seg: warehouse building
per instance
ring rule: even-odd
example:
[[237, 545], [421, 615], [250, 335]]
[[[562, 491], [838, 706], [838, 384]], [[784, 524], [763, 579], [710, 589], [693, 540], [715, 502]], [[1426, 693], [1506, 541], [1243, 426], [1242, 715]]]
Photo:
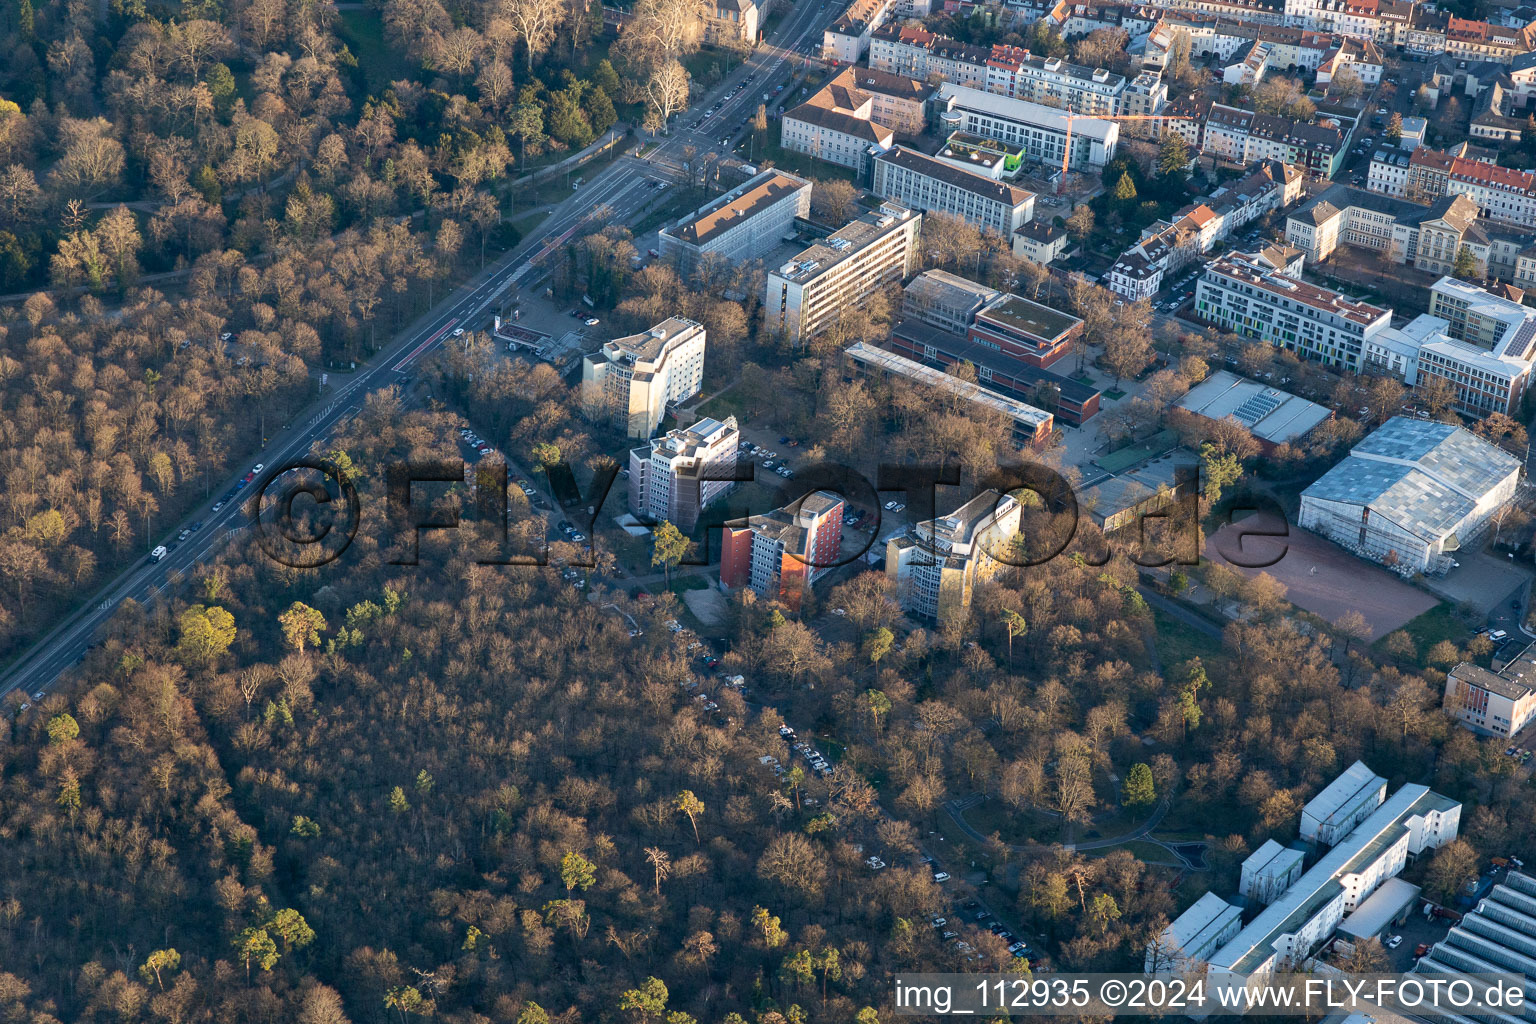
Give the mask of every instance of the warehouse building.
[[[1415, 973], [1440, 975], [1512, 973], [1523, 977], [1527, 1004], [1536, 999], [1536, 879], [1519, 871], [1511, 870], [1438, 942], [1413, 967]], [[1522, 1013], [1503, 1013], [1482, 1010], [1476, 1019], [1481, 1024], [1526, 1024], [1529, 1018]], [[1473, 1024], [1472, 1019], [1442, 1012], [1439, 1017], [1448, 1024]]]
[[1469, 546], [1487, 527], [1490, 517], [1513, 498], [1519, 480], [1520, 460], [1464, 429], [1449, 424], [1395, 417], [1355, 446], [1351, 454], [1303, 492], [1299, 524], [1330, 539], [1358, 555], [1383, 563], [1406, 577], [1417, 573], [1440, 574], [1455, 566], [1455, 553]]
[[1214, 421], [1233, 418], [1243, 425], [1267, 454], [1282, 445], [1295, 442], [1332, 416], [1332, 411], [1321, 405], [1222, 370], [1212, 374], [1175, 403], [1175, 407], [1191, 415]]

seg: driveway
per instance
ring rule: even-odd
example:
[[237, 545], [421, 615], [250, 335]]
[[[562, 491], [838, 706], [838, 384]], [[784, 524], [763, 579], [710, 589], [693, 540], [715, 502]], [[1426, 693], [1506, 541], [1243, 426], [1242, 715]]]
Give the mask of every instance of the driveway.
[[1460, 566], [1449, 571], [1443, 578], [1426, 580], [1426, 588], [1454, 603], [1465, 603], [1475, 606], [1483, 616], [1506, 604], [1518, 592], [1522, 594], [1532, 580], [1529, 573], [1508, 559], [1483, 552], [1462, 556]]

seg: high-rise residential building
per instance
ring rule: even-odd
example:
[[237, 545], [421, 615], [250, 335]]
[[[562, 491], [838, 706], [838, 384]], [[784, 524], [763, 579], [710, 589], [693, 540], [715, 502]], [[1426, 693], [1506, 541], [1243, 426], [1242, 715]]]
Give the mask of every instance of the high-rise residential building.
[[796, 608], [813, 583], [837, 566], [841, 545], [842, 518], [845, 506], [842, 497], [827, 491], [816, 491], [785, 507], [749, 517], [744, 526], [723, 529], [720, 577], [723, 584], [732, 588], [747, 586], [762, 597]]
[[1299, 357], [1317, 360], [1327, 365], [1359, 371], [1366, 346], [1375, 336], [1391, 327], [1391, 311], [1298, 280], [1253, 257], [1233, 252], [1208, 264], [1196, 286], [1194, 314], [1221, 329], [1295, 352]]
[[669, 521], [685, 534], [693, 531], [704, 508], [723, 495], [733, 486], [739, 442], [739, 430], [734, 416], [722, 421], [706, 417], [685, 428], [672, 430], [663, 437], [630, 451], [629, 510], [635, 516], [653, 521]]
[[926, 213], [940, 212], [955, 216], [984, 230], [990, 230], [1010, 240], [1018, 229], [1033, 219], [1036, 193], [970, 171], [903, 146], [898, 146], [874, 158], [873, 192], [883, 197], [897, 200]]
[[865, 301], [874, 292], [892, 282], [904, 281], [915, 269], [918, 254], [917, 241], [923, 216], [901, 203], [886, 200], [878, 210], [863, 214], [766, 275], [765, 322], [769, 329], [781, 331], [794, 343], [822, 332]]
[[809, 180], [787, 172], [769, 170], [756, 175], [743, 184], [659, 232], [659, 250], [663, 258], [677, 263], [680, 272], [687, 274], [709, 253], [733, 266], [763, 257], [793, 232], [796, 218], [808, 216], [812, 186]]
[[608, 341], [599, 351], [585, 357], [583, 365], [583, 401], [593, 418], [605, 419], [631, 438], [649, 438], [656, 431], [669, 405], [697, 394], [701, 389], [707, 330], [699, 323], [674, 316], [642, 333]]
[[896, 586], [902, 608], [943, 625], [963, 619], [969, 612], [977, 584], [988, 579], [1007, 563], [999, 558], [1018, 535], [1021, 521], [1021, 506], [1014, 497], [987, 489], [946, 516], [916, 524], [887, 542], [886, 573]]

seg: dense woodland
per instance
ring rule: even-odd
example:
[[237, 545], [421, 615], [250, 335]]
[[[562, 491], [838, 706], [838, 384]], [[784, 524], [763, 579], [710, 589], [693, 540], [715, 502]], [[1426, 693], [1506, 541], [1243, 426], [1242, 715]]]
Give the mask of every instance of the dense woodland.
[[[0, 716], [0, 1021], [619, 1022], [634, 1024], [878, 1024], [895, 970], [967, 966], [927, 923], [952, 902], [916, 857], [931, 831], [945, 832], [1057, 969], [1125, 969], [1198, 886], [1230, 891], [1242, 855], [1270, 836], [1290, 839], [1303, 800], [1354, 758], [1468, 801], [1463, 843], [1425, 872], [1435, 891], [1454, 891], [1479, 853], [1530, 853], [1536, 812], [1509, 759], [1448, 725], [1436, 707], [1445, 669], [1467, 651], [1398, 634], [1367, 650], [1354, 620], [1296, 630], [1276, 582], [1204, 567], [1189, 573], [1250, 612], [1198, 655], [1165, 641], [1126, 558], [1097, 565], [1104, 540], [1085, 527], [1064, 555], [981, 588], [971, 621], [932, 631], [902, 619], [883, 575], [846, 573], [797, 612], [737, 597], [717, 634], [748, 694], [720, 688], [710, 714], [681, 687], [698, 666], [664, 626], [678, 599], [594, 584], [595, 602], [543, 569], [482, 566], [473, 533], [427, 533], [419, 567], [389, 564], [394, 539], [370, 521], [341, 561], [309, 572], [276, 565], [243, 535], [168, 590], [161, 604], [125, 607], [62, 687], [25, 712], [13, 693]], [[351, 48], [332, 4], [258, 0], [97, 4], [4, 0], [0, 24], [0, 290], [23, 293], [0, 321], [0, 658], [9, 656], [162, 536], [315, 395], [315, 374], [363, 358], [510, 239], [505, 221], [538, 200], [513, 182], [624, 121], [653, 127], [688, 97], [681, 59], [699, 46], [695, 4], [641, 0], [623, 37], [603, 33], [597, 4], [529, 0], [387, 0], [373, 8], [393, 71]], [[804, 452], [869, 470], [882, 459], [955, 460], [974, 478], [1012, 452], [1001, 423], [907, 387], [854, 380], [839, 348], [882, 336], [900, 311], [894, 291], [800, 349], [758, 330], [758, 270], [707, 265], [690, 281], [654, 264], [633, 275], [629, 230], [597, 222], [557, 257], [550, 282], [560, 295], [595, 294], [615, 329], [635, 330], [680, 311], [709, 326], [711, 386], [738, 376], [732, 398], [755, 423], [825, 442]], [[924, 261], [1075, 308], [1088, 324], [1081, 358], [1151, 386], [1102, 422], [1116, 444], [1171, 426], [1203, 454], [1209, 482], [1199, 513], [1245, 485], [1321, 470], [1365, 428], [1339, 416], [1300, 447], [1259, 458], [1246, 435], [1179, 420], [1169, 404], [1222, 360], [1378, 418], [1405, 401], [1387, 382], [1358, 400], [1328, 373], [1229, 337], [1152, 337], [1146, 305], [1124, 308], [1082, 281], [1056, 296], [1042, 271], [960, 223], [936, 216], [925, 227]], [[583, 417], [581, 395], [548, 367], [509, 362], [476, 338], [436, 357], [410, 394], [375, 394], [324, 450], [352, 467], [368, 508], [380, 505], [387, 461], [454, 454], [453, 430], [466, 419], [525, 464], [564, 459], [584, 478], [625, 442]], [[1125, 850], [1074, 856], [1020, 828], [964, 844], [943, 801], [981, 792], [1010, 819], [1083, 829], [1166, 798], [1179, 830], [1212, 840], [1209, 874], [1189, 883]], [[837, 775], [773, 778], [758, 757], [784, 754], [784, 720], [834, 753]], [[857, 198], [843, 182], [817, 186], [816, 216], [839, 223]], [[963, 929], [989, 966], [1012, 963], [992, 934]], [[1064, 524], [1036, 506], [1025, 535], [1044, 545]], [[544, 528], [515, 502], [513, 530], [530, 544]], [[1081, 42], [1079, 59], [1110, 62], [1113, 39]], [[442, 487], [434, 502], [469, 505], [465, 487]], [[1525, 441], [1512, 422], [1487, 429], [1512, 447]], [[633, 641], [610, 601], [645, 625]]]
[[[366, 527], [340, 562], [315, 571], [286, 570], [238, 541], [192, 575], [166, 604], [124, 609], [65, 690], [0, 726], [0, 832], [10, 857], [0, 892], [0, 1005], [13, 1020], [577, 1021], [864, 1021], [887, 1012], [891, 971], [962, 964], [926, 922], [949, 904], [915, 856], [929, 829], [950, 830], [942, 801], [983, 791], [1020, 816], [1047, 812], [1084, 825], [1128, 802], [1172, 798], [1179, 827], [1211, 837], [1211, 871], [1199, 885], [1230, 890], [1239, 859], [1267, 837], [1291, 838], [1304, 799], [1357, 756], [1394, 780], [1423, 779], [1468, 802], [1463, 843], [1428, 866], [1430, 885], [1454, 890], [1481, 853], [1525, 851], [1534, 824], [1511, 760], [1449, 725], [1437, 709], [1440, 673], [1461, 651], [1418, 651], [1406, 636], [1368, 653], [1349, 620], [1307, 637], [1282, 618], [1283, 587], [1197, 570], [1253, 612], [1204, 658], [1166, 661], [1128, 561], [1096, 567], [1099, 538], [1082, 530], [1066, 555], [984, 587], [970, 623], [935, 632], [904, 625], [882, 574], [850, 575], [800, 613], [735, 598], [722, 668], [750, 679], [746, 698], [720, 687], [718, 715], [705, 715], [681, 685], [697, 668], [663, 625], [677, 599], [599, 588], [592, 602], [544, 569], [479, 566], [473, 533], [424, 534], [420, 567], [389, 565], [394, 537]], [[1172, 873], [1123, 850], [1088, 858], [1016, 835], [966, 847], [1016, 917], [1045, 936], [1054, 969], [1125, 969], [1182, 901]], [[554, 441], [585, 466], [609, 447], [581, 421], [567, 384], [538, 370], [466, 373], [483, 347], [441, 355], [431, 371], [451, 408], [410, 411], [393, 392], [376, 395], [333, 443], [375, 501], [387, 459], [453, 455], [448, 439], [464, 414], [500, 410], [488, 434], [512, 453]], [[833, 416], [864, 388], [809, 354], [778, 372], [774, 388]], [[836, 743], [839, 772], [829, 781], [797, 773], [778, 784], [757, 757], [785, 752], [778, 724]], [[910, 427], [872, 421], [864, 441], [915, 444], [945, 418], [939, 412]], [[982, 439], [990, 426], [955, 410], [946, 445]], [[1009, 960], [991, 934], [966, 926], [967, 937], [993, 964]], [[1056, 525], [1037, 507], [1025, 535], [1043, 537]], [[609, 600], [646, 626], [632, 642]], [[892, 866], [871, 873], [860, 850], [878, 850]], [[467, 502], [462, 489], [444, 486], [435, 501]]]

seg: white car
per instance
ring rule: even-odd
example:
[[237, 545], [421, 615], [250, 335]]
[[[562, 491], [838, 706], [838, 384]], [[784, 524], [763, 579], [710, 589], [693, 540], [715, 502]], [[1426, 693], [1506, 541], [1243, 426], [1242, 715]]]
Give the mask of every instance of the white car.
[[889, 501], [883, 506], [886, 511], [894, 511], [897, 505], [897, 501]]
[[452, 337], [462, 337], [465, 333], [465, 329], [461, 327], [462, 328], [456, 328], [452, 333]]
[[253, 467], [252, 472], [256, 474], [261, 473], [264, 469], [266, 465], [259, 463]]
[[590, 317], [586, 319], [585, 324], [588, 326], [595, 326], [600, 323], [600, 319], [596, 317]]
[[1401, 935], [1391, 935], [1385, 944], [1388, 949], [1396, 949], [1401, 945], [1403, 940]]
[[947, 872], [943, 871], [938, 871], [933, 874], [933, 882], [942, 883], [949, 881], [951, 879], [951, 875]]

